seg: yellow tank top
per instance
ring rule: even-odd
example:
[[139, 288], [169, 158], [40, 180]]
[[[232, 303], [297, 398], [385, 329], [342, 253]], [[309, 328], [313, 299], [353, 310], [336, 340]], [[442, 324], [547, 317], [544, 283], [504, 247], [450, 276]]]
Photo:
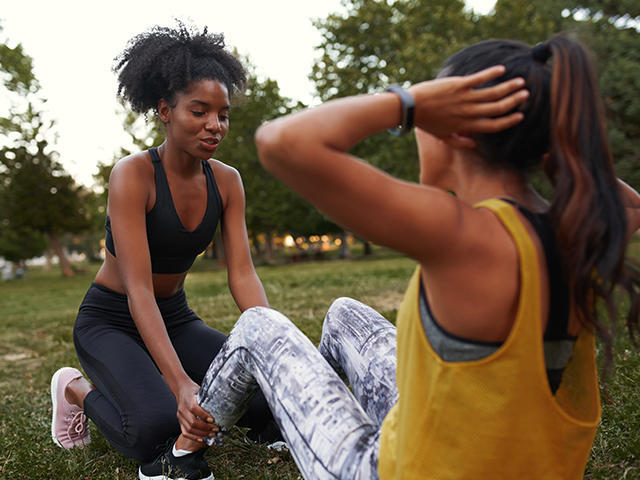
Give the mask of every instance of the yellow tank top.
[[584, 327], [575, 343], [572, 357], [563, 374], [561, 384], [554, 397], [549, 387], [545, 367], [540, 306], [540, 291], [537, 250], [513, 208], [505, 202], [493, 199], [475, 205], [495, 212], [514, 239], [520, 257], [521, 287], [517, 317], [508, 338], [500, 349], [488, 357], [475, 361], [450, 363], [442, 360], [431, 348], [421, 323], [419, 308], [420, 270], [418, 266], [411, 280], [398, 315], [397, 351], [398, 355], [397, 378], [399, 400], [386, 417], [382, 426], [378, 470], [381, 480], [444, 479], [484, 480], [513, 479], [582, 479], [600, 417], [600, 405], [595, 358], [594, 335]]

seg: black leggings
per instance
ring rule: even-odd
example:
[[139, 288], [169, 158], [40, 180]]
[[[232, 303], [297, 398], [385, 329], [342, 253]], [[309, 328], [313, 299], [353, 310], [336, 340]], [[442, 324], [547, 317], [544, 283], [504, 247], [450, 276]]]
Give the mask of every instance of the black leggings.
[[[179, 435], [180, 427], [176, 416], [177, 410], [176, 399], [159, 371], [137, 330], [128, 308], [127, 297], [93, 282], [82, 303], [74, 327], [74, 343], [79, 360], [87, 376], [98, 387], [85, 396], [84, 413], [92, 420], [111, 445], [125, 455], [141, 462], [153, 460], [160, 453], [158, 449], [170, 438]], [[208, 326], [188, 307], [184, 290], [170, 297], [157, 299], [157, 303], [164, 320], [171, 341], [185, 371], [195, 383], [201, 384], [209, 366], [228, 336]], [[261, 393], [254, 400], [239, 425], [262, 431], [273, 417]]]

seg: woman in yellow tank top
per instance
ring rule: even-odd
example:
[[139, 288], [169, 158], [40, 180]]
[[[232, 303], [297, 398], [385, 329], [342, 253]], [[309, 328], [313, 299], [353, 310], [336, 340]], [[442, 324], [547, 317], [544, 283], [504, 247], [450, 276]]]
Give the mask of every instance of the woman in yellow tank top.
[[[283, 341], [294, 328], [282, 317], [263, 308], [245, 312], [206, 377], [199, 399], [221, 427], [232, 423], [240, 412], [229, 412], [242, 401], [227, 395], [229, 378], [233, 377], [235, 392], [260, 384], [305, 478], [458, 479], [581, 479], [600, 416], [593, 334], [606, 332], [593, 307], [598, 297], [611, 305], [611, 288], [625, 278], [621, 263], [628, 239], [640, 226], [640, 195], [616, 178], [607, 142], [603, 108], [589, 55], [579, 44], [560, 35], [533, 48], [510, 41], [488, 41], [468, 48], [451, 57], [436, 80], [378, 94], [339, 99], [267, 124], [255, 136], [264, 167], [345, 228], [368, 240], [404, 253], [419, 262], [397, 318], [397, 381], [391, 373], [377, 374], [382, 383], [391, 376], [393, 385], [381, 394], [372, 382], [354, 389], [355, 397], [383, 397], [394, 400], [379, 418], [344, 405], [336, 379], [302, 369], [305, 340]], [[414, 125], [419, 149], [420, 185], [401, 181], [349, 155], [347, 151], [365, 137], [386, 129], [408, 134]], [[549, 363], [543, 342], [550, 317], [564, 316], [563, 338], [571, 340], [558, 385], [550, 388]], [[492, 347], [489, 353], [466, 360], [447, 361], [438, 344], [453, 341]], [[528, 175], [542, 165], [556, 189], [550, 205], [531, 187]], [[310, 352], [307, 362], [330, 365], [340, 371], [342, 353], [331, 354], [323, 336], [317, 360]], [[267, 322], [282, 335], [273, 342], [244, 333]], [[554, 260], [540, 233], [539, 218], [545, 218], [558, 256]], [[355, 323], [339, 327], [368, 347], [371, 337]], [[342, 299], [328, 314], [329, 325], [346, 310], [366, 311]], [[566, 313], [555, 299], [557, 276], [567, 288]], [[233, 376], [225, 371], [234, 355], [241, 355], [242, 375]], [[395, 346], [377, 357], [396, 359]], [[394, 327], [381, 327], [389, 338], [395, 338]], [[332, 435], [343, 427], [349, 431], [338, 439]], [[287, 365], [274, 363], [286, 357]]]

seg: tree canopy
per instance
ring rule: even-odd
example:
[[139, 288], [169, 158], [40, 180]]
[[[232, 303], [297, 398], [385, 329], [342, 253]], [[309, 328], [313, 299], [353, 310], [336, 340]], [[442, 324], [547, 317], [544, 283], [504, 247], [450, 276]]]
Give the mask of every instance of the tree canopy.
[[[354, 94], [380, 92], [392, 83], [407, 84], [434, 78], [447, 57], [466, 46], [490, 38], [509, 38], [533, 45], [563, 31], [575, 36], [591, 49], [600, 77], [600, 84], [607, 111], [611, 144], [619, 175], [636, 188], [640, 188], [640, 171], [637, 166], [640, 158], [640, 98], [637, 94], [640, 83], [640, 37], [639, 26], [640, 4], [634, 0], [499, 0], [489, 15], [476, 15], [465, 9], [464, 2], [457, 0], [342, 0], [348, 14], [333, 14], [314, 23], [323, 36], [318, 48], [321, 54], [314, 64], [310, 77], [315, 83], [318, 94], [323, 100]], [[369, 138], [354, 148], [353, 153], [396, 176], [417, 180], [417, 158], [410, 139], [391, 140], [383, 133]], [[378, 148], [382, 145], [381, 134], [392, 149]]]
[[246, 97], [242, 104], [234, 106], [231, 113], [229, 134], [221, 146], [217, 158], [237, 168], [243, 178], [246, 200], [246, 219], [248, 229], [254, 234], [289, 233], [306, 235], [337, 230], [335, 226], [327, 221], [317, 210], [279, 181], [265, 172], [259, 161], [255, 144], [253, 139], [257, 129], [262, 123], [286, 114], [304, 106], [280, 95], [277, 82], [268, 78], [260, 79], [250, 67], [248, 90]]
[[11, 103], [8, 116], [0, 118], [0, 132], [5, 139], [0, 148], [0, 227], [0, 255], [15, 261], [27, 259], [45, 251], [41, 236], [46, 235], [59, 258], [64, 275], [74, 274], [58, 241], [58, 235], [68, 232], [78, 233], [90, 227], [90, 216], [84, 206], [86, 197], [92, 193], [78, 185], [57, 160], [57, 153], [51, 148], [50, 135], [53, 122], [44, 121], [41, 106], [46, 102], [36, 97], [40, 87], [33, 73], [33, 63], [20, 44], [12, 48], [5, 42], [0, 44], [0, 70], [5, 88], [10, 92]]

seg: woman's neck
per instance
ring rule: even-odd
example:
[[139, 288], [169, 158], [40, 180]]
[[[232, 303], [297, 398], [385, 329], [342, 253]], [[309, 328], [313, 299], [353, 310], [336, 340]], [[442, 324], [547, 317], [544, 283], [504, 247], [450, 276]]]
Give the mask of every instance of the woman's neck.
[[474, 155], [474, 158], [461, 158], [455, 164], [455, 187], [454, 191], [459, 199], [469, 204], [473, 205], [487, 199], [499, 197], [509, 199], [529, 210], [536, 212], [542, 212], [548, 210], [548, 203], [531, 185], [529, 180], [526, 176], [519, 174], [508, 168], [488, 164]]
[[188, 154], [183, 150], [176, 148], [174, 142], [167, 139], [164, 143], [159, 146], [157, 150], [163, 164], [165, 172], [170, 171], [178, 176], [185, 177], [197, 176], [202, 173], [201, 160], [193, 157]]

